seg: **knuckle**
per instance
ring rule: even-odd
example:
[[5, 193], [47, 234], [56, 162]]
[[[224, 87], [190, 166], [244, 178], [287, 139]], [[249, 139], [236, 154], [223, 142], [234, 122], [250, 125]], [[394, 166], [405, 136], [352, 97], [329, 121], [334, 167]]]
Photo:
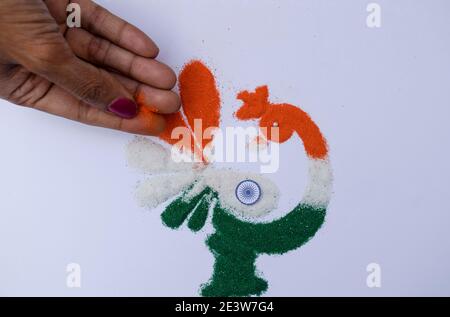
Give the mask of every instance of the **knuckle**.
[[111, 45], [111, 43], [103, 39], [94, 36], [93, 35], [88, 44], [87, 51], [88, 55], [88, 59], [93, 60], [95, 61], [103, 64], [107, 55], [107, 53]]
[[87, 123], [87, 120], [89, 108], [87, 105], [79, 103], [79, 107], [75, 108], [77, 109], [76, 111], [75, 120], [82, 123]]
[[76, 121], [87, 124], [92, 125], [98, 125], [99, 119], [99, 110], [92, 107], [86, 104], [82, 103], [81, 103], [79, 107], [77, 112]]
[[158, 80], [158, 82], [159, 88], [164, 89], [170, 90], [171, 89], [176, 85], [177, 79], [175, 72], [173, 70], [166, 66], [162, 67], [160, 67], [155, 76]]
[[138, 59], [138, 57], [134, 55], [133, 55], [129, 63], [128, 69], [126, 71], [127, 76], [132, 77], [132, 74], [135, 72], [136, 68], [136, 63]]
[[103, 9], [100, 5], [95, 4], [94, 9], [93, 9], [91, 14], [87, 20], [88, 21], [87, 30], [90, 31], [94, 31], [97, 29], [97, 25], [103, 25], [103, 23], [106, 17], [105, 11]]
[[180, 99], [177, 94], [171, 91], [161, 91], [157, 93], [152, 97], [152, 104], [158, 105], [158, 109], [159, 107], [161, 109], [163, 113], [167, 113], [168, 114], [178, 112], [181, 106], [181, 104]]
[[100, 121], [100, 111], [97, 109], [90, 107], [88, 107], [88, 109], [86, 112], [86, 123], [96, 125], [98, 125]]
[[49, 72], [56, 67], [69, 61], [74, 57], [73, 53], [69, 50], [61, 49], [60, 47], [56, 47], [49, 45], [42, 45], [44, 46], [39, 46], [34, 49], [29, 61], [25, 62], [25, 66], [34, 73], [45, 74]]
[[82, 82], [81, 82], [77, 88], [75, 89], [74, 93], [81, 99], [92, 105], [98, 105], [103, 93], [103, 85], [96, 80], [86, 80]]

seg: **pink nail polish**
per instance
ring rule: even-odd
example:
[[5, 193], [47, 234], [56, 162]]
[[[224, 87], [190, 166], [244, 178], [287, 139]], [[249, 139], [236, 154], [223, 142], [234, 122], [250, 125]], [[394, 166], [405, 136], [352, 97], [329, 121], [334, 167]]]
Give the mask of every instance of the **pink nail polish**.
[[138, 113], [138, 108], [137, 104], [133, 101], [127, 98], [121, 98], [114, 100], [108, 107], [108, 111], [109, 111], [123, 118], [128, 119], [134, 118]]

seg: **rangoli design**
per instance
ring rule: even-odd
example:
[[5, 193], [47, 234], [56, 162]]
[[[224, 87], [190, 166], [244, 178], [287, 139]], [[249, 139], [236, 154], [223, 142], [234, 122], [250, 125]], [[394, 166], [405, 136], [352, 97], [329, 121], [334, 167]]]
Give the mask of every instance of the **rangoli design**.
[[[215, 258], [214, 270], [211, 279], [201, 286], [200, 294], [204, 296], [243, 296], [260, 295], [268, 289], [268, 282], [257, 273], [255, 262], [260, 254], [276, 255], [297, 249], [311, 239], [323, 224], [331, 192], [332, 174], [328, 156], [328, 146], [320, 130], [307, 113], [294, 105], [270, 103], [268, 86], [257, 87], [254, 92], [246, 91], [240, 92], [236, 97], [243, 102], [235, 115], [238, 120], [256, 120], [261, 128], [267, 128], [264, 136], [268, 142], [277, 142], [281, 144], [294, 137], [301, 138], [308, 160], [308, 184], [297, 206], [280, 218], [267, 222], [258, 222], [257, 218], [269, 213], [277, 208], [279, 194], [277, 186], [264, 175], [216, 168], [202, 150], [210, 145], [213, 138], [206, 140], [194, 134], [194, 119], [202, 118], [202, 130], [220, 125], [220, 96], [213, 73], [200, 61], [194, 59], [185, 66], [179, 76], [179, 85], [183, 111], [168, 116], [167, 128], [160, 138], [164, 144], [174, 145], [178, 140], [172, 138], [171, 133], [177, 126], [190, 128], [192, 141], [190, 151], [201, 159], [201, 163], [177, 163], [172, 160], [170, 149], [148, 138], [138, 137], [128, 146], [129, 165], [151, 175], [139, 184], [136, 195], [144, 207], [153, 208], [165, 202], [170, 201], [161, 216], [163, 222], [168, 228], [177, 229], [185, 223], [190, 230], [197, 232], [203, 228], [210, 212], [215, 232], [207, 237], [206, 244]], [[276, 140], [270, 133], [272, 126], [278, 126], [279, 134]]]

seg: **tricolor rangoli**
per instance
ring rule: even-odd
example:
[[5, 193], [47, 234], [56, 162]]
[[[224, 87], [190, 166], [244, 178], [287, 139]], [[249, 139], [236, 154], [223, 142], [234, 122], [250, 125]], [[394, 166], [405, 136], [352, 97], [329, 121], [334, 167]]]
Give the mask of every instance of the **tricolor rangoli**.
[[[182, 70], [179, 77], [179, 85], [183, 111], [169, 116], [167, 129], [159, 138], [168, 144], [173, 146], [179, 141], [171, 137], [176, 127], [186, 127], [192, 132], [190, 136], [192, 142], [189, 151], [203, 163], [177, 163], [172, 160], [170, 150], [162, 145], [147, 138], [136, 138], [128, 147], [129, 165], [152, 175], [139, 184], [136, 195], [143, 206], [153, 208], [175, 197], [167, 206], [161, 216], [163, 223], [170, 228], [177, 229], [185, 223], [194, 233], [203, 228], [211, 211], [214, 233], [207, 237], [206, 243], [215, 258], [214, 270], [211, 279], [201, 286], [201, 296], [241, 296], [260, 295], [268, 289], [268, 283], [256, 273], [255, 261], [260, 254], [282, 254], [298, 248], [311, 239], [323, 224], [331, 192], [332, 174], [329, 162], [327, 143], [320, 130], [307, 113], [290, 104], [274, 104], [269, 101], [269, 92], [266, 86], [258, 87], [254, 92], [242, 91], [236, 97], [244, 103], [236, 113], [237, 120], [257, 120], [267, 142], [284, 143], [292, 137], [299, 137], [302, 141], [309, 163], [307, 187], [297, 206], [280, 218], [267, 222], [258, 222], [257, 218], [269, 213], [277, 208], [279, 194], [277, 186], [263, 175], [216, 168], [203, 150], [209, 146], [214, 136], [207, 140], [194, 133], [195, 119], [202, 119], [202, 131], [220, 126], [220, 97], [213, 74], [201, 61], [191, 61]], [[279, 132], [276, 138], [270, 132], [275, 125]]]

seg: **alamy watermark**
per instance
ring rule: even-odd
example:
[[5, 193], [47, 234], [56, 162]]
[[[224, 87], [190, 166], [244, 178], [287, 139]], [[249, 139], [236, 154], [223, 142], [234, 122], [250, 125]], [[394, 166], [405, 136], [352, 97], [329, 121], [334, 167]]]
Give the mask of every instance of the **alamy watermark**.
[[369, 14], [366, 19], [366, 24], [368, 28], [380, 28], [381, 26], [381, 8], [380, 4], [373, 2], [374, 3], [369, 3], [366, 8], [366, 10]]
[[69, 3], [67, 7], [66, 8], [67, 13], [68, 11], [68, 15], [66, 21], [66, 25], [70, 28], [80, 28], [81, 26], [81, 9], [79, 4], [75, 3]]
[[381, 288], [381, 268], [380, 264], [376, 263], [369, 263], [366, 268], [366, 271], [369, 273], [366, 279], [366, 283], [367, 287], [372, 288]]
[[81, 288], [81, 268], [80, 264], [76, 263], [69, 263], [66, 267], [66, 271], [67, 275], [66, 276], [66, 286], [69, 288]]
[[[209, 127], [204, 130], [202, 130], [202, 119], [195, 119], [193, 130], [186, 127], [177, 127], [172, 130], [171, 139], [178, 140], [172, 147], [172, 160], [176, 162], [202, 162], [205, 156], [209, 162], [225, 162], [229, 163], [240, 162], [259, 163], [261, 173], [274, 173], [278, 170], [279, 166], [280, 149], [279, 144], [279, 128], [275, 126], [270, 128], [260, 127], [227, 127], [223, 130], [216, 127]], [[211, 141], [205, 148], [203, 146], [204, 140]]]

